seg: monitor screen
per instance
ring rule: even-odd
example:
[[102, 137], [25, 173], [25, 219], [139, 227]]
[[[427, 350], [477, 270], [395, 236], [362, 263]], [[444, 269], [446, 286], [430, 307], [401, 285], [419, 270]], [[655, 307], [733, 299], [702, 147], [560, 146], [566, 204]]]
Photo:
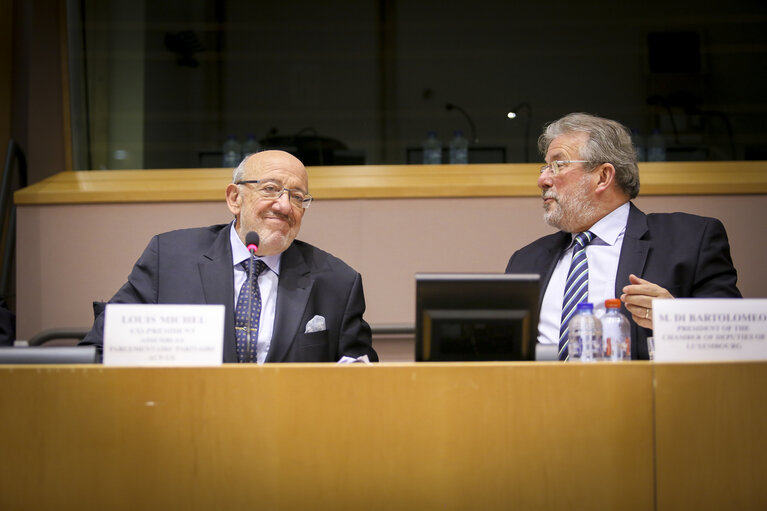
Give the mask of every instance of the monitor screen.
[[534, 360], [537, 337], [539, 306], [539, 274], [416, 274], [416, 361], [511, 361]]

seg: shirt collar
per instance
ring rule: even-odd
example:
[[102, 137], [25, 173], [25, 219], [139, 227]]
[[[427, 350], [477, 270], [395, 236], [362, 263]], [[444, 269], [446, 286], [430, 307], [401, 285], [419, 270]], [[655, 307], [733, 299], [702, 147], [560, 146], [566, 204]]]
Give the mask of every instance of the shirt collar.
[[626, 224], [629, 218], [629, 203], [625, 202], [603, 217], [589, 229], [592, 233], [604, 243], [611, 246], [615, 244], [623, 233], [626, 231]]
[[[630, 207], [629, 202], [626, 202], [596, 222], [589, 230], [595, 237], [591, 244], [610, 245], [614, 245], [625, 231]], [[572, 238], [571, 247], [576, 233], [572, 233]]]
[[[251, 255], [238, 235], [235, 228], [235, 222], [230, 223], [230, 242], [233, 260], [232, 261], [233, 266], [237, 266], [248, 259]], [[256, 256], [256, 259], [262, 260], [269, 268], [273, 272], [279, 276], [281, 258], [281, 254], [274, 254], [276, 255], [264, 256]]]

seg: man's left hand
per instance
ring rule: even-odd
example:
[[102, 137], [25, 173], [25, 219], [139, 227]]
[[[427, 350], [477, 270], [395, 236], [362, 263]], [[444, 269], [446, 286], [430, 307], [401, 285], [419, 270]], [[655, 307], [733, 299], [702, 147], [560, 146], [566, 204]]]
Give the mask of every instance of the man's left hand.
[[630, 281], [630, 285], [623, 287], [623, 293], [620, 298], [625, 305], [627, 309], [632, 315], [632, 319], [640, 326], [647, 328], [652, 329], [652, 300], [658, 298], [674, 298], [665, 288], [631, 274], [629, 277]]

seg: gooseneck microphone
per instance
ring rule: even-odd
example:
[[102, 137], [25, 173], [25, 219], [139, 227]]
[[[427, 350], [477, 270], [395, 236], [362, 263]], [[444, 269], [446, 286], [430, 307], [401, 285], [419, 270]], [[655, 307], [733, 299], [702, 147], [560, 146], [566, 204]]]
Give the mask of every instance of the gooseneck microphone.
[[480, 141], [477, 137], [477, 133], [476, 126], [473, 120], [466, 110], [465, 110], [459, 106], [452, 103], [447, 103], [444, 108], [449, 111], [458, 110], [465, 118], [468, 122], [470, 126], [471, 130], [471, 142], [476, 144]]
[[516, 119], [522, 109], [527, 109], [527, 118], [525, 126], [524, 144], [525, 150], [525, 161], [526, 163], [530, 162], [529, 155], [529, 138], [532, 115], [532, 108], [530, 104], [526, 102], [522, 102], [506, 114], [509, 119]]
[[258, 233], [251, 231], [246, 234], [245, 241], [246, 247], [250, 253], [251, 258], [250, 262], [247, 282], [248, 288], [248, 318], [247, 333], [246, 360], [251, 362], [251, 357], [254, 362], [257, 360], [256, 346], [252, 343], [251, 332], [251, 327], [253, 323], [252, 318], [253, 275], [255, 263], [255, 255], [257, 251], [260, 240]]

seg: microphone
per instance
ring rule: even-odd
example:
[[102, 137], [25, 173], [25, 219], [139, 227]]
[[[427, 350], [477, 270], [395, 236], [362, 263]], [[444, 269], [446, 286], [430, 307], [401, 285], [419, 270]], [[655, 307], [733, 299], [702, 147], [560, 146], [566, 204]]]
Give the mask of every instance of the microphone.
[[477, 136], [477, 132], [475, 124], [473, 120], [465, 110], [460, 107], [456, 105], [451, 103], [446, 103], [445, 107], [447, 111], [458, 110], [464, 116], [470, 125], [471, 129], [471, 142], [475, 144], [479, 142]]
[[251, 258], [247, 283], [248, 287], [248, 313], [247, 340], [245, 360], [249, 362], [257, 360], [256, 346], [252, 342], [251, 334], [252, 316], [252, 298], [254, 262], [254, 258], [257, 251], [260, 240], [258, 233], [251, 231], [246, 234], [245, 241], [246, 247], [251, 254]]
[[251, 231], [246, 234], [245, 241], [246, 248], [250, 251], [251, 255], [253, 255], [257, 252], [260, 239], [259, 235], [255, 231]]

